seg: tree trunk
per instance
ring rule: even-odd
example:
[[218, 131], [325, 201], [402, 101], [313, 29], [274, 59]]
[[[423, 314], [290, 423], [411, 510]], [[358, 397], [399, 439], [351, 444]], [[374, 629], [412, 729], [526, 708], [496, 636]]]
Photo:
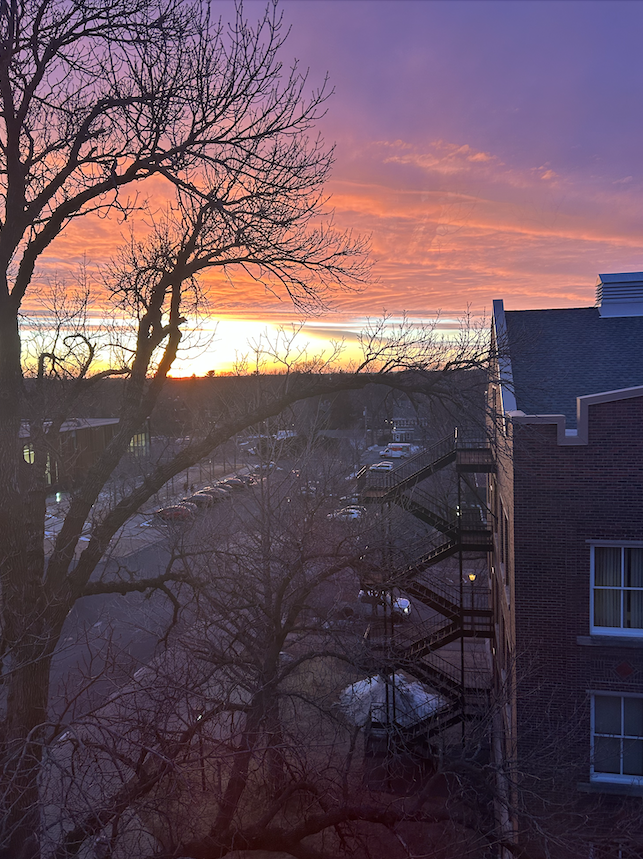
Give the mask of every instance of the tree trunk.
[[5, 803], [2, 846], [0, 850], [0, 859], [39, 859], [40, 808], [38, 779], [42, 760], [43, 744], [47, 715], [49, 673], [51, 656], [45, 654], [38, 642], [17, 648], [15, 664], [8, 682], [6, 731], [3, 740], [3, 771], [0, 783]]
[[0, 603], [2, 691], [1, 704], [3, 720], [0, 742], [0, 859], [35, 859], [39, 856], [38, 835], [40, 824], [38, 785], [45, 727], [47, 723], [50, 663], [67, 611], [66, 600], [51, 598], [45, 580], [44, 529], [46, 489], [42, 467], [26, 462], [23, 455], [24, 440], [20, 434], [23, 395], [20, 365], [20, 344], [15, 317], [8, 312], [6, 299], [0, 303], [0, 458], [0, 587]]
[[[2, 756], [0, 788], [4, 803], [0, 859], [35, 859], [39, 856], [38, 833], [40, 828], [38, 782], [48, 717], [49, 680], [50, 664], [67, 612], [67, 604], [61, 599], [53, 599], [43, 583], [44, 557], [42, 538], [38, 528], [22, 528], [14, 532], [12, 557], [3, 561], [3, 599], [0, 613], [4, 637], [4, 704], [6, 708], [1, 748]], [[25, 513], [23, 523], [31, 517]]]

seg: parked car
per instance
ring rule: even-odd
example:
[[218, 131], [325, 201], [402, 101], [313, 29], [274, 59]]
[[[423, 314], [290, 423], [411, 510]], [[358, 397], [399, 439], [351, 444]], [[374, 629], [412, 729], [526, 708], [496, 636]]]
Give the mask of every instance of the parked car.
[[220, 481], [213, 488], [227, 496], [231, 495], [234, 491], [233, 488], [222, 481]]
[[206, 494], [212, 497], [214, 501], [219, 501], [229, 497], [231, 493], [230, 488], [217, 486], [215, 487], [207, 487], [201, 490], [198, 494]]
[[252, 485], [257, 482], [252, 474], [235, 474], [234, 479], [242, 482], [244, 486]]
[[340, 509], [327, 515], [328, 519], [353, 520], [362, 518], [366, 513], [366, 508], [358, 505], [348, 506]]
[[233, 477], [229, 477], [231, 478], [226, 478], [220, 481], [218, 485], [220, 486], [229, 487], [232, 489], [241, 489], [245, 488], [245, 484], [241, 479]]
[[183, 503], [172, 505], [155, 511], [154, 516], [159, 519], [166, 522], [177, 521], [191, 521], [194, 517], [198, 509], [196, 505], [191, 503]]
[[188, 497], [182, 499], [182, 503], [188, 503], [196, 505], [199, 508], [213, 506], [216, 502], [213, 496], [206, 492], [197, 492]]
[[374, 617], [381, 616], [379, 617], [389, 616], [396, 620], [405, 620], [411, 615], [411, 604], [410, 600], [404, 597], [396, 597], [389, 593], [385, 593], [370, 589], [361, 589], [358, 594], [358, 600], [366, 610], [366, 613]]
[[392, 461], [385, 460], [374, 464], [370, 466], [369, 470], [377, 472], [388, 472], [394, 469], [395, 465]]

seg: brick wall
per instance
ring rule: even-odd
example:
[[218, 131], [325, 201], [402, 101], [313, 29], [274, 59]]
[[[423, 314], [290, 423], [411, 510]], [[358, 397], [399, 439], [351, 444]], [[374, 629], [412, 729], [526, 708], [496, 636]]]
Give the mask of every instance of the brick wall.
[[[514, 426], [512, 498], [514, 587], [515, 653], [518, 666], [517, 723], [519, 755], [529, 768], [542, 766], [544, 772], [556, 759], [560, 776], [588, 782], [590, 725], [587, 690], [606, 690], [643, 693], [643, 644], [615, 640], [605, 644], [590, 638], [590, 540], [643, 540], [643, 397], [595, 405], [589, 408], [589, 440], [587, 445], [558, 446], [555, 425], [520, 424]], [[509, 486], [505, 485], [505, 497], [510, 497]]]

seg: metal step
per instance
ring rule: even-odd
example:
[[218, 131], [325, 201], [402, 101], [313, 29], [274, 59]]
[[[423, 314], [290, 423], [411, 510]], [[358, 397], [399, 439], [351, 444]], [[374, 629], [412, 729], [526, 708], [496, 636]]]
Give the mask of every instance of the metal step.
[[423, 683], [448, 698], [452, 701], [459, 700], [462, 692], [462, 687], [460, 681], [454, 679], [444, 672], [429, 663], [416, 660], [408, 662], [404, 661], [400, 663], [400, 667], [408, 673], [413, 675]]
[[481, 695], [487, 700], [489, 692], [487, 685], [481, 687], [475, 686], [466, 686], [462, 690], [462, 680], [459, 669], [446, 660], [441, 658], [436, 651], [427, 652], [422, 658], [415, 657], [410, 659], [404, 659], [404, 651], [400, 651], [397, 656], [393, 655], [396, 667], [401, 669], [415, 676], [428, 686], [448, 696], [462, 696], [463, 690], [469, 701], [473, 695], [474, 699]]
[[434, 589], [422, 583], [415, 581], [404, 583], [403, 587], [405, 592], [418, 599], [430, 608], [448, 618], [454, 620], [460, 618], [460, 609], [458, 605]]
[[422, 737], [430, 738], [463, 721], [463, 713], [461, 702], [457, 701], [443, 708], [434, 714], [404, 730], [404, 736], [408, 741]]
[[400, 654], [402, 658], [406, 660], [415, 659], [420, 659], [432, 652], [461, 637], [463, 633], [461, 625], [459, 620], [454, 620], [440, 626], [429, 634], [410, 645]]
[[430, 497], [423, 493], [419, 494], [417, 490], [411, 495], [401, 492], [395, 489], [384, 499], [393, 502], [422, 521], [444, 534], [451, 537], [457, 537], [458, 524], [447, 520], [435, 508]]

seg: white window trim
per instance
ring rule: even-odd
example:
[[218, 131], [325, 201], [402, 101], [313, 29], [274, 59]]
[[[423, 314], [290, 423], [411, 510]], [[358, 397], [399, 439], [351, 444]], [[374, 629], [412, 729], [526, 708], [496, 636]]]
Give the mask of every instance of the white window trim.
[[[643, 694], [632, 693], [623, 691], [616, 692], [601, 690], [593, 690], [589, 692], [590, 698], [590, 782], [597, 783], [607, 783], [634, 786], [643, 786], [643, 776], [622, 775], [612, 773], [594, 772], [594, 764], [595, 716], [595, 695], [623, 698], [643, 698]], [[620, 738], [626, 736], [621, 733]]]
[[587, 542], [590, 546], [590, 610], [589, 614], [590, 628], [590, 634], [605, 636], [636, 638], [643, 638], [643, 627], [639, 628], [631, 627], [603, 627], [594, 625], [594, 596], [595, 592], [594, 581], [594, 562], [595, 554], [594, 549], [597, 547], [614, 547], [623, 549], [628, 548], [643, 548], [643, 541], [625, 541], [592, 540]]

